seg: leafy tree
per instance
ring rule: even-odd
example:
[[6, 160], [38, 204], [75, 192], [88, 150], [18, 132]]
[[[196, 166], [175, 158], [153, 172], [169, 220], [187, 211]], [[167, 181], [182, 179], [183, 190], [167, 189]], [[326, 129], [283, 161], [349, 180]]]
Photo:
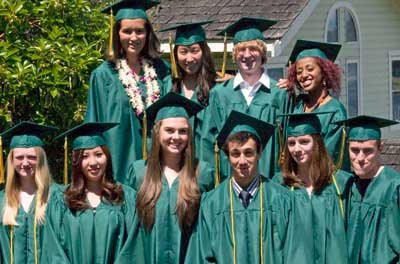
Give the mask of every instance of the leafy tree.
[[[100, 9], [106, 5], [106, 1], [70, 0], [0, 0], [0, 132], [22, 120], [33, 120], [37, 122], [55, 126], [63, 130], [82, 122], [84, 116], [90, 72], [103, 61], [103, 53], [106, 48], [109, 28], [108, 17], [100, 13]], [[48, 151], [48, 156], [55, 152], [63, 153], [58, 149], [52, 146]], [[63, 163], [55, 157], [52, 162], [55, 165]], [[55, 167], [56, 171], [60, 171], [59, 165]]]

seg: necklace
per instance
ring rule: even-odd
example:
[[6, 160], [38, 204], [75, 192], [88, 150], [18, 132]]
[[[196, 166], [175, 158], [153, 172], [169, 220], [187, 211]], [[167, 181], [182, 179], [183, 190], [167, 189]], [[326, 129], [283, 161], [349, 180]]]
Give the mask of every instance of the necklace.
[[[138, 116], [144, 112], [145, 107], [149, 106], [156, 101], [157, 101], [160, 96], [160, 91], [157, 80], [157, 75], [153, 66], [149, 60], [143, 59], [140, 60], [140, 64], [145, 74], [141, 77], [131, 70], [127, 63], [126, 59], [119, 59], [116, 63], [116, 68], [119, 74], [119, 78], [123, 85], [128, 96], [133, 109]], [[142, 90], [139, 86], [139, 82], [145, 84], [146, 88], [147, 96], [145, 102], [143, 102], [142, 97]]]
[[324, 103], [325, 99], [329, 96], [329, 92], [326, 92], [324, 95], [317, 100], [316, 104], [314, 104], [311, 108], [307, 109], [306, 110], [306, 105], [304, 102], [303, 108], [303, 112], [312, 112], [316, 109], [323, 103]]

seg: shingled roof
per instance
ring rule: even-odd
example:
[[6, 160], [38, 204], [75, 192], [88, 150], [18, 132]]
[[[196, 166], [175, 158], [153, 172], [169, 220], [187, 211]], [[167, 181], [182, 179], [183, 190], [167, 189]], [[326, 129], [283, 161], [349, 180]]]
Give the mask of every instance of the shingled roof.
[[384, 146], [381, 154], [382, 162], [385, 165], [391, 166], [391, 167], [400, 172], [400, 139], [389, 139], [384, 141]]
[[[310, 0], [162, 0], [158, 10], [153, 20], [154, 24], [164, 27], [184, 22], [211, 20], [215, 22], [205, 27], [207, 35], [209, 40], [219, 40], [222, 38], [216, 35], [217, 33], [233, 22], [237, 21], [242, 16], [260, 17], [279, 21], [276, 25], [264, 32], [266, 39], [273, 40], [280, 39], [286, 33], [293, 22]], [[158, 34], [162, 41], [167, 40], [169, 34], [164, 32]]]

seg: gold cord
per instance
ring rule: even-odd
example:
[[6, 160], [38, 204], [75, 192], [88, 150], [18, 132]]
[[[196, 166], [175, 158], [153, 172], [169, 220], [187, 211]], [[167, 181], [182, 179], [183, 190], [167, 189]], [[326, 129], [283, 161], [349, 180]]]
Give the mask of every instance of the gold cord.
[[227, 56], [227, 33], [225, 32], [224, 38], [224, 42], [223, 59], [221, 73], [221, 78], [224, 78], [226, 73]]
[[343, 164], [344, 154], [346, 142], [347, 135], [346, 130], [347, 129], [343, 126], [342, 130], [342, 134], [341, 147], [339, 157], [336, 166], [336, 170], [341, 168]]
[[177, 66], [174, 54], [173, 46], [173, 42], [171, 32], [169, 35], [169, 41], [170, 53], [171, 67], [172, 77], [176, 79], [177, 78], [179, 78], [179, 74], [177, 68]]
[[337, 183], [335, 176], [335, 172], [332, 177], [333, 181], [334, 184], [337, 192], [337, 194], [339, 198], [339, 203], [341, 211], [342, 218], [344, 218], [344, 209], [343, 200], [341, 195], [340, 190]]
[[147, 160], [147, 116], [145, 111], [144, 110], [143, 119], [142, 137], [142, 152], [143, 160]]
[[69, 184], [68, 183], [68, 139], [69, 138], [65, 137], [64, 142], [64, 171], [63, 180], [65, 185]]
[[[260, 175], [259, 183], [260, 201], [260, 233], [259, 237], [260, 241], [260, 263], [263, 264], [263, 212], [263, 200], [262, 179]], [[232, 181], [232, 177], [229, 182], [230, 202], [230, 214], [232, 231], [233, 255], [233, 263], [236, 264], [236, 250], [235, 233], [235, 229], [233, 211], [233, 206]]]
[[109, 19], [110, 24], [110, 28], [109, 43], [109, 48], [108, 53], [111, 58], [114, 54], [113, 45], [113, 11], [111, 7], [110, 12], [110, 21]]
[[236, 250], [235, 233], [233, 211], [233, 202], [232, 185], [232, 177], [229, 184], [230, 196], [230, 213], [232, 234], [233, 252], [233, 260], [234, 264], [236, 264]]
[[215, 164], [215, 187], [217, 187], [219, 185], [220, 181], [220, 169], [219, 154], [219, 150], [217, 142], [215, 142], [214, 146]]

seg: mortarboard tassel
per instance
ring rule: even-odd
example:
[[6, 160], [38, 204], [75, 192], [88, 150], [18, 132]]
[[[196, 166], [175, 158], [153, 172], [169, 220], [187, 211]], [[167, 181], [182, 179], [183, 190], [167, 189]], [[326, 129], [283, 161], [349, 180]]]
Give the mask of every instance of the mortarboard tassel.
[[109, 48], [108, 53], [109, 57], [110, 57], [114, 56], [113, 41], [113, 12], [111, 7], [110, 12], [110, 27], [109, 44]]
[[171, 69], [173, 78], [175, 79], [179, 78], [179, 74], [177, 68], [176, 62], [173, 49], [172, 36], [173, 35], [169, 34], [169, 43], [170, 51]]
[[338, 160], [336, 164], [336, 170], [341, 169], [341, 168], [343, 164], [344, 154], [346, 143], [346, 141], [347, 135], [345, 126], [343, 126], [342, 131], [342, 136], [340, 152]]
[[144, 110], [143, 120], [142, 137], [142, 155], [143, 160], [147, 160], [147, 116], [145, 111]]
[[0, 184], [4, 183], [5, 182], [4, 175], [4, 170], [3, 155], [2, 138], [0, 135]]
[[284, 148], [283, 143], [283, 129], [279, 121], [277, 119], [277, 126], [278, 136], [279, 150], [278, 165], [281, 166], [283, 162], [284, 155], [283, 148]]
[[214, 146], [215, 162], [215, 187], [217, 187], [219, 185], [220, 181], [220, 170], [219, 153], [219, 149], [216, 141]]
[[225, 76], [226, 71], [227, 55], [227, 35], [225, 31], [224, 42], [223, 58], [222, 65], [221, 74], [221, 78], [224, 78]]
[[68, 183], [68, 141], [67, 137], [65, 137], [64, 142], [64, 170], [63, 181], [66, 186]]

